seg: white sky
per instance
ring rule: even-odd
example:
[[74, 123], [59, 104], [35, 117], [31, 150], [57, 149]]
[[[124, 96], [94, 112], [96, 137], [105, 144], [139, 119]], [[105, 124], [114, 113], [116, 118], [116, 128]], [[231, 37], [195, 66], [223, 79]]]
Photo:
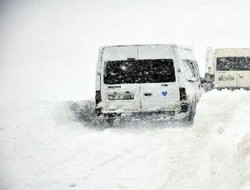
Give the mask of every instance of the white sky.
[[171, 0], [87, 0], [0, 0], [0, 99], [6, 98], [20, 100], [20, 98], [57, 101], [66, 100], [80, 100], [94, 97], [95, 88], [95, 70], [99, 47], [107, 45], [128, 44], [173, 43], [190, 46], [194, 48], [195, 55], [199, 62], [200, 70], [204, 71], [205, 52], [208, 45], [213, 48], [224, 47], [250, 47], [250, 29], [249, 25], [250, 15], [249, 9], [250, 1], [244, 0]]

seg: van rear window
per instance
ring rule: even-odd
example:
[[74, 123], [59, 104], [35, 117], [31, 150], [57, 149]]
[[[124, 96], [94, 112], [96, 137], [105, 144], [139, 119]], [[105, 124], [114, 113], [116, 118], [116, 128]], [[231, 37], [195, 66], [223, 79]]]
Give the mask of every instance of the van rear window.
[[136, 83], [158, 83], [171, 82], [175, 82], [176, 79], [175, 76], [174, 64], [172, 59], [147, 59], [143, 60], [126, 60], [112, 61], [108, 61], [105, 63], [104, 82], [106, 84], [122, 84], [129, 83], [127, 84]]
[[250, 68], [250, 57], [218, 57], [217, 60], [217, 71], [232, 71], [241, 70], [239, 71], [248, 70], [249, 72]]

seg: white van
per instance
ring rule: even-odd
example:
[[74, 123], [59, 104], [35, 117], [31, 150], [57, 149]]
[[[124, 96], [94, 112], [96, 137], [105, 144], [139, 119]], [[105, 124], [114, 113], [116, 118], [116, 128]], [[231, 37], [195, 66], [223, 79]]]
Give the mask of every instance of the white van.
[[216, 49], [213, 51], [209, 49], [207, 57], [207, 74], [209, 74], [211, 79], [214, 83], [214, 87], [218, 89], [224, 89], [222, 88], [232, 89], [236, 89], [241, 88], [246, 89], [250, 89], [250, 48], [223, 48], [221, 49]]
[[196, 105], [201, 95], [201, 91], [200, 76], [197, 63], [194, 57], [191, 49], [177, 46], [178, 45], [168, 45], [159, 44], [155, 45], [124, 45], [103, 47], [100, 49], [96, 75], [96, 112], [98, 116], [103, 116], [108, 119], [120, 116], [136, 116], [140, 115], [152, 116], [152, 115], [163, 118], [174, 118], [179, 120], [187, 118], [191, 119], [195, 112]]

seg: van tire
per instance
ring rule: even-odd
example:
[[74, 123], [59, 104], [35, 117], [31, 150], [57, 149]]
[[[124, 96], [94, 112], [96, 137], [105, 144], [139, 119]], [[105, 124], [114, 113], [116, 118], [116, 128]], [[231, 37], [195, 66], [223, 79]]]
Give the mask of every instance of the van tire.
[[114, 126], [114, 118], [108, 117], [103, 118], [99, 118], [97, 115], [94, 122], [94, 126], [101, 129], [109, 128]]
[[194, 119], [196, 111], [196, 104], [192, 103], [190, 105], [188, 117], [188, 121], [191, 121], [191, 123]]
[[113, 127], [114, 123], [114, 118], [113, 117], [109, 117], [105, 119], [105, 124], [107, 124], [107, 127]]

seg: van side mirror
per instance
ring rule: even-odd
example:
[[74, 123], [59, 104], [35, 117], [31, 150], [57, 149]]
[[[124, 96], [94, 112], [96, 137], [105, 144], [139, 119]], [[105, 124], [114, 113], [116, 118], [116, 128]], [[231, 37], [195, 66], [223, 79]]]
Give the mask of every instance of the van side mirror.
[[192, 78], [188, 78], [188, 82], [197, 82], [199, 80], [195, 77], [190, 77]]

